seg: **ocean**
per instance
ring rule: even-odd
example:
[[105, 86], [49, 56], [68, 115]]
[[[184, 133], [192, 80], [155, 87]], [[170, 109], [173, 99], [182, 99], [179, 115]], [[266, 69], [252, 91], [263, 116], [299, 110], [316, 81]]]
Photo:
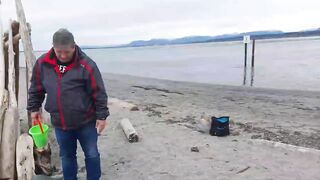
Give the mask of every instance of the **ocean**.
[[[214, 43], [204, 43], [180, 45], [155, 46], [143, 47], [114, 48], [98, 49], [87, 49], [83, 51], [96, 61], [101, 72], [132, 75], [137, 76], [180, 81], [187, 81], [214, 84], [231, 85], [240, 86], [244, 85], [244, 44], [241, 42], [216, 42]], [[252, 44], [248, 44], [248, 63], [245, 86], [281, 89], [310, 90], [320, 91], [320, 37], [313, 37], [311, 38], [296, 38], [272, 40], [257, 40], [255, 48], [255, 65], [253, 79], [251, 73], [251, 58]], [[36, 57], [40, 56], [43, 52], [36, 52]]]

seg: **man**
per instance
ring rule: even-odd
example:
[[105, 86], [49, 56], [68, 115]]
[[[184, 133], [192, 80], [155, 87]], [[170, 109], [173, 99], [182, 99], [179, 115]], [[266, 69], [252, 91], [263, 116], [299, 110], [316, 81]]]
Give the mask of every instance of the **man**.
[[65, 29], [61, 29], [53, 34], [53, 47], [50, 51], [39, 58], [34, 66], [30, 89], [27, 109], [31, 112], [32, 121], [41, 116], [41, 107], [46, 93], [47, 95], [45, 110], [50, 113], [52, 125], [55, 127], [56, 138], [60, 148], [60, 156], [62, 161], [63, 175], [65, 180], [72, 180], [77, 179], [77, 160], [76, 156], [77, 142], [78, 139], [85, 155], [85, 162], [88, 180], [94, 180], [99, 179], [101, 175], [100, 160], [100, 155], [98, 151], [97, 144], [98, 135], [103, 131], [107, 124], [106, 119], [109, 114], [107, 103], [107, 96], [102, 78], [99, 70], [95, 62], [88, 57], [75, 43], [72, 33]]

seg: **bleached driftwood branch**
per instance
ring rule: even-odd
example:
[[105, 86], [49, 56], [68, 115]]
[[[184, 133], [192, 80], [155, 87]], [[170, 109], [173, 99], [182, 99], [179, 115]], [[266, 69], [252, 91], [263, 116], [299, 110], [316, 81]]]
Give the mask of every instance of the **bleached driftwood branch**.
[[138, 135], [136, 131], [133, 127], [129, 119], [125, 118], [123, 119], [122, 119], [120, 123], [123, 130], [126, 136], [130, 143], [134, 142], [138, 142], [139, 140], [139, 139]]

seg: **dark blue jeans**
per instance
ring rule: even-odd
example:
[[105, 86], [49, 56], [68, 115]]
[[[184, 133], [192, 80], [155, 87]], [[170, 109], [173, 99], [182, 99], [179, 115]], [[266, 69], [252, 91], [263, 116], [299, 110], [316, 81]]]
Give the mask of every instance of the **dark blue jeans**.
[[78, 169], [76, 153], [77, 153], [77, 140], [79, 140], [81, 146], [85, 156], [85, 162], [87, 174], [87, 180], [99, 180], [101, 175], [100, 159], [100, 155], [98, 151], [97, 144], [98, 136], [97, 131], [95, 127], [95, 122], [91, 122], [78, 129], [72, 130], [67, 130], [65, 131], [56, 127], [55, 131], [57, 140], [60, 147], [60, 156], [62, 161], [63, 175], [65, 180], [77, 180], [77, 169]]

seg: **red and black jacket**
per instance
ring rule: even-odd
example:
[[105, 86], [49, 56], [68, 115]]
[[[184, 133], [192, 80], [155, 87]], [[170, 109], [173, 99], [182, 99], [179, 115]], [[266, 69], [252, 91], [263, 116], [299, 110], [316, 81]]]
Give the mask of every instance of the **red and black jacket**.
[[73, 57], [73, 61], [65, 70], [63, 74], [60, 72], [55, 54], [53, 49], [39, 58], [34, 66], [29, 95], [27, 109], [32, 112], [37, 111], [41, 108], [46, 93], [47, 97], [45, 106], [45, 110], [50, 113], [53, 126], [64, 129], [75, 129], [89, 122], [97, 120], [103, 120], [107, 118], [109, 114], [107, 103], [108, 98], [105, 90], [104, 83], [99, 70], [95, 62], [91, 59], [77, 46]]

